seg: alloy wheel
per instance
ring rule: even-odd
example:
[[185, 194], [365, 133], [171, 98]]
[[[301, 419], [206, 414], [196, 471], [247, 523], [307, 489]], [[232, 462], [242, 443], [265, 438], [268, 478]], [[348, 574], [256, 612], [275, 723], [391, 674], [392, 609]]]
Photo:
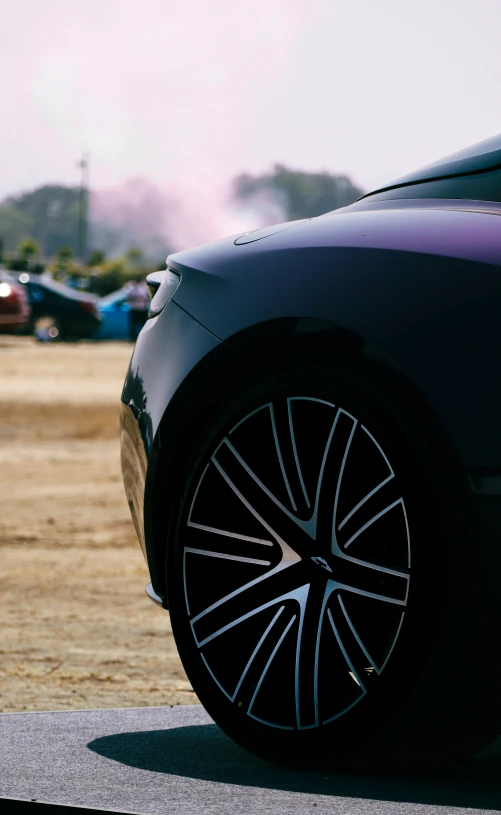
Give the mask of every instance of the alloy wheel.
[[215, 685], [236, 708], [264, 725], [285, 730], [316, 729], [344, 715], [375, 690], [388, 664], [404, 624], [409, 594], [411, 557], [410, 536], [402, 484], [386, 453], [367, 427], [342, 407], [310, 396], [280, 397], [259, 406], [235, 424], [205, 462], [190, 501], [181, 535], [185, 608], [195, 645]]

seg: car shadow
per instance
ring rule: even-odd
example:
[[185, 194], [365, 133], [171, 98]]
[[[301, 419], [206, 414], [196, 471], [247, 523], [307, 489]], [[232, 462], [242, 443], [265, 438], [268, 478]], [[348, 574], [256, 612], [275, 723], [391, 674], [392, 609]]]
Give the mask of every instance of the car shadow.
[[204, 724], [163, 730], [121, 733], [98, 738], [88, 744], [89, 749], [104, 757], [132, 767], [155, 772], [214, 782], [306, 793], [452, 807], [501, 810], [501, 749], [499, 741], [479, 756], [461, 763], [453, 768], [433, 776], [392, 777], [371, 775], [335, 774], [289, 770], [269, 764], [256, 758], [237, 746], [214, 724]]

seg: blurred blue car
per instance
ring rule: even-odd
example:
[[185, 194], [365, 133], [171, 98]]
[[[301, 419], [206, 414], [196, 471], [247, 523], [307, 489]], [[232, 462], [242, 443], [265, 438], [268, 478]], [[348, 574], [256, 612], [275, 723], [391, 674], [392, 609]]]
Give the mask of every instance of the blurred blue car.
[[98, 307], [102, 320], [101, 326], [92, 338], [96, 340], [129, 340], [129, 306], [127, 302], [127, 294], [126, 289], [122, 288], [99, 299], [98, 303]]

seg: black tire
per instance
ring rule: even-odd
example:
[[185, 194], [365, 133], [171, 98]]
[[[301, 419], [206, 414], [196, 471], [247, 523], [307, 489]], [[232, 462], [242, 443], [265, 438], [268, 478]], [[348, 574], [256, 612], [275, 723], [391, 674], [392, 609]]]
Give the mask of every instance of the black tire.
[[[236, 390], [196, 434], [180, 480], [175, 515], [171, 518], [167, 556], [167, 587], [173, 631], [185, 670], [201, 702], [220, 727], [241, 746], [265, 759], [292, 766], [360, 771], [418, 771], [461, 758], [489, 743], [498, 733], [497, 683], [499, 678], [497, 648], [476, 570], [474, 539], [468, 504], [468, 489], [445, 444], [443, 449], [407, 398], [382, 393], [376, 377], [361, 371], [298, 359], [294, 364], [272, 365]], [[315, 529], [310, 519], [317, 512]]]

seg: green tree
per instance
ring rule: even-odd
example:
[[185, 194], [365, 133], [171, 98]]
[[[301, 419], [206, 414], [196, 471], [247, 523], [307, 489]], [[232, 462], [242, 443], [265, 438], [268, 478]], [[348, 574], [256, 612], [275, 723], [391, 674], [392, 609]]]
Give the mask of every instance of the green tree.
[[87, 262], [87, 266], [91, 268], [95, 267], [100, 266], [105, 263], [106, 259], [106, 255], [104, 251], [100, 250], [95, 250], [91, 252], [91, 253]]
[[66, 244], [64, 244], [58, 248], [55, 261], [50, 265], [50, 269], [55, 279], [64, 280], [70, 275], [71, 276], [78, 275], [79, 267], [74, 263], [73, 259], [74, 255], [72, 247]]
[[127, 279], [126, 265], [123, 259], [118, 259], [109, 261], [100, 266], [94, 279], [93, 284], [93, 291], [102, 296], [112, 292], [122, 287]]
[[[157, 255], [165, 257], [172, 249], [165, 235], [165, 217], [167, 204], [164, 195], [147, 182], [139, 182], [133, 188], [129, 186], [123, 200], [113, 197], [85, 194], [85, 207], [90, 207], [90, 216], [87, 228], [88, 239], [84, 242], [89, 249], [84, 260], [91, 254], [93, 248], [98, 247], [109, 256], [116, 257], [123, 254], [127, 247], [141, 245], [147, 262], [154, 260]], [[24, 236], [29, 235], [39, 243], [44, 257], [54, 257], [62, 245], [70, 245], [76, 258], [78, 251], [79, 229], [79, 188], [60, 185], [46, 185], [9, 197], [0, 203], [0, 236], [4, 238], [6, 250], [13, 250]], [[144, 265], [143, 258], [134, 252], [130, 261], [140, 268]]]
[[140, 266], [144, 261], [144, 253], [142, 249], [138, 247], [131, 247], [126, 251], [125, 257], [127, 264], [131, 266], [136, 268]]
[[[75, 253], [78, 234], [78, 201], [79, 189], [60, 185], [45, 185], [32, 191], [9, 197], [3, 204], [28, 221], [30, 228], [24, 230], [24, 235], [29, 234], [39, 243], [45, 256], [54, 256], [62, 245], [69, 245]], [[1, 214], [0, 217], [0, 231], [5, 234], [1, 226]]]
[[249, 201], [259, 208], [262, 194], [275, 201], [284, 211], [285, 219], [292, 220], [314, 217], [350, 204], [359, 198], [363, 193], [346, 175], [334, 175], [327, 172], [310, 173], [298, 170], [292, 170], [281, 164], [276, 164], [272, 172], [255, 176], [243, 173], [234, 180], [234, 193], [236, 198], [242, 201]]
[[37, 241], [32, 238], [25, 238], [20, 241], [18, 248], [18, 253], [19, 257], [29, 262], [31, 261], [40, 254], [40, 247]]
[[66, 264], [73, 258], [74, 254], [72, 249], [70, 245], [65, 244], [60, 247], [57, 252], [57, 258], [61, 263]]
[[32, 219], [29, 215], [18, 210], [14, 205], [0, 204], [0, 231], [4, 244], [4, 250], [14, 251], [24, 236], [32, 234]]

